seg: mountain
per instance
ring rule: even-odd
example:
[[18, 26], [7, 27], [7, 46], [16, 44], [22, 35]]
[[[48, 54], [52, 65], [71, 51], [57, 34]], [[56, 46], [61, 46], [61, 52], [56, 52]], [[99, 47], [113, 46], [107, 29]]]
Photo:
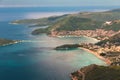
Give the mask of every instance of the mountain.
[[101, 22], [95, 21], [91, 19], [87, 18], [82, 18], [75, 16], [69, 16], [55, 23], [51, 26], [50, 27], [52, 30], [54, 27], [54, 30], [59, 31], [64, 31], [62, 30], [66, 31], [70, 31], [81, 30], [93, 30], [97, 28], [100, 28], [101, 26]]
[[[120, 12], [115, 12], [113, 11], [109, 12], [105, 11], [107, 12], [84, 12], [76, 14], [70, 14], [58, 21], [57, 21], [48, 27], [48, 29], [47, 29], [49, 32], [53, 30], [54, 29], [56, 31], [67, 31], [82, 30], [91, 30], [100, 29], [111, 30], [116, 31], [120, 30], [120, 25], [119, 27], [120, 23], [119, 21], [120, 19]], [[107, 21], [112, 23], [110, 25], [108, 24], [109, 25], [104, 25]], [[117, 21], [119, 22], [116, 22]]]
[[71, 73], [72, 80], [120, 80], [120, 66], [100, 66], [93, 64], [88, 66], [87, 66], [83, 68], [82, 68], [79, 70], [75, 72]]
[[[48, 32], [46, 33], [51, 33], [51, 31], [68, 31], [83, 30], [91, 30], [100, 29], [111, 30], [116, 31], [120, 30], [120, 9], [115, 9], [113, 10], [101, 12], [82, 12], [74, 14], [70, 14], [59, 16], [54, 16], [46, 18], [37, 19], [21, 20], [17, 20], [12, 22], [12, 23], [23, 24], [30, 24], [29, 26], [47, 26], [49, 27], [44, 29], [46, 30], [37, 29], [31, 33], [36, 35], [44, 32], [44, 33]], [[105, 23], [107, 23], [110, 22], [112, 23], [105, 25]]]

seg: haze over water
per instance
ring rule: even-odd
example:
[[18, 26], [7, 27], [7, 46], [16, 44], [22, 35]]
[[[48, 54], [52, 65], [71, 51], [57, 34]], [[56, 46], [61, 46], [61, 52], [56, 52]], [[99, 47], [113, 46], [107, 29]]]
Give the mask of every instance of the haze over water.
[[[58, 51], [52, 49], [55, 47], [64, 44], [73, 43], [92, 42], [97, 42], [96, 40], [91, 38], [85, 37], [66, 37], [62, 38], [48, 37], [47, 35], [43, 34], [36, 36], [34, 36], [30, 34], [32, 30], [36, 29], [34, 28], [28, 28], [27, 25], [18, 25], [8, 24], [13, 20], [35, 18], [44, 17], [50, 15], [60, 15], [65, 13], [69, 13], [83, 11], [88, 11], [94, 9], [92, 8], [88, 9], [88, 10], [84, 8], [76, 8], [73, 7], [69, 8], [22, 8], [18, 8], [19, 10], [18, 12], [17, 8], [0, 8], [0, 34], [0, 38], [4, 38], [18, 40], [29, 40], [33, 42], [25, 42], [7, 46], [1, 47], [0, 48], [0, 80], [70, 80], [69, 76], [71, 72], [72, 72], [79, 69], [84, 66], [86, 66], [90, 64], [94, 64], [105, 65], [105, 63], [88, 52], [85, 51], [81, 49], [78, 49], [66, 51]], [[46, 13], [46, 15], [44, 16], [41, 15], [44, 13]], [[34, 14], [38, 14], [37, 17], [34, 16]], [[105, 10], [103, 9], [105, 8], [101, 9], [99, 10]], [[56, 14], [59, 13], [61, 14]]]

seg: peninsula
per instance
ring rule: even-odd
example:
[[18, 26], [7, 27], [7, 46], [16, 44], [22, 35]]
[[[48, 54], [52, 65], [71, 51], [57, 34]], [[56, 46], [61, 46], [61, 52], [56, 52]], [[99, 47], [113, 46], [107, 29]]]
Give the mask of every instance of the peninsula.
[[50, 36], [56, 37], [57, 36], [63, 36], [67, 35], [84, 36], [82, 35], [95, 38], [101, 40], [111, 37], [111, 35], [116, 34], [120, 29], [120, 9], [116, 9], [114, 10], [107, 11], [101, 12], [82, 12], [74, 14], [68, 14], [60, 16], [54, 16], [46, 18], [34, 19], [18, 20], [12, 22], [10, 23], [23, 24], [29, 24], [29, 27], [35, 27], [48, 26], [48, 27], [43, 29], [39, 28], [33, 31], [32, 34], [34, 35], [38, 35], [43, 33], [47, 33]]
[[0, 46], [4, 46], [17, 43], [20, 41], [17, 40], [12, 40], [4, 39], [0, 38]]

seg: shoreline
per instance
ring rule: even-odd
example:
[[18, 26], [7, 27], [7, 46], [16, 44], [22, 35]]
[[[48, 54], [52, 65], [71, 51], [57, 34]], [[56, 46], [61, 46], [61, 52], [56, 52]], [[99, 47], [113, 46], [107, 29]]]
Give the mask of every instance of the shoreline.
[[14, 41], [16, 42], [12, 42], [7, 44], [0, 45], [0, 47], [2, 47], [15, 44], [22, 42], [20, 41]]
[[77, 37], [75, 38], [84, 37], [94, 39], [96, 41], [101, 41], [96, 38], [83, 35], [78, 35], [80, 36], [74, 35], [64, 35], [66, 36], [56, 35], [57, 36], [47, 35], [50, 37], [55, 37], [59, 38], [72, 37]]
[[110, 60], [103, 57], [99, 55], [98, 54], [98, 53], [88, 49], [80, 47], [82, 49], [88, 52], [89, 52], [94, 55], [98, 58], [105, 62], [108, 66], [109, 64], [110, 66], [111, 62]]

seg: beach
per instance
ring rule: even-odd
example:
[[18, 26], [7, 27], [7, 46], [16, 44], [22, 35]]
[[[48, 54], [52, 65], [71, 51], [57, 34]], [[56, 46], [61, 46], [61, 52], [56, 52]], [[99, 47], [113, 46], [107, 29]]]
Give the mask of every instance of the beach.
[[91, 50], [84, 48], [80, 48], [82, 49], [93, 54], [94, 55], [98, 58], [102, 60], [103, 62], [104, 60], [106, 64], [109, 65], [111, 64], [111, 61], [110, 60], [103, 57], [98, 54], [98, 53]]

